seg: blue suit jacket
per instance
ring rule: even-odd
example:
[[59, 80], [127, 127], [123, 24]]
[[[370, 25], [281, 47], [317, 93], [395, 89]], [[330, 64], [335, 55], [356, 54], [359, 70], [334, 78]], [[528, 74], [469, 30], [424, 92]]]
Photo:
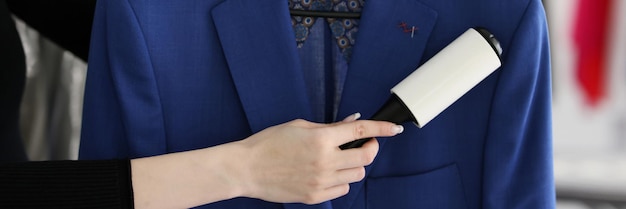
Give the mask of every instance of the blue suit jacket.
[[[555, 208], [551, 150], [550, 71], [548, 37], [544, 12], [540, 0], [503, 1], [499, 0], [464, 1], [460, 0], [366, 0], [338, 114], [341, 118], [358, 111], [366, 118], [385, 102], [392, 87], [470, 27], [479, 26], [487, 28], [499, 38], [504, 49], [503, 66], [446, 110], [422, 129], [407, 125], [404, 133], [393, 138], [380, 140], [380, 152], [373, 164], [367, 168], [367, 178], [363, 181], [352, 184], [349, 194], [335, 200], [312, 206], [297, 204], [276, 204], [248, 198], [238, 198], [208, 205], [204, 208], [447, 208]], [[267, 127], [299, 118], [311, 118], [311, 112], [305, 89], [287, 4], [284, 0], [110, 0], [98, 2], [94, 25], [86, 90], [80, 159], [135, 158], [207, 147], [242, 139]], [[397, 26], [401, 21], [418, 28], [413, 38]]]

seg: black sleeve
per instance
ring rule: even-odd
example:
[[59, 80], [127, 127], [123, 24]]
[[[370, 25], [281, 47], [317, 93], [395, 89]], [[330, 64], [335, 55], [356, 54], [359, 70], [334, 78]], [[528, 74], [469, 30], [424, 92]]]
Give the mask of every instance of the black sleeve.
[[102, 160], [100, 161], [46, 161], [8, 164], [0, 165], [0, 208], [133, 208], [133, 200], [130, 164], [130, 160]]
[[10, 11], [41, 34], [74, 54], [83, 60], [87, 62], [92, 23], [94, 15], [96, 0], [6, 0]]

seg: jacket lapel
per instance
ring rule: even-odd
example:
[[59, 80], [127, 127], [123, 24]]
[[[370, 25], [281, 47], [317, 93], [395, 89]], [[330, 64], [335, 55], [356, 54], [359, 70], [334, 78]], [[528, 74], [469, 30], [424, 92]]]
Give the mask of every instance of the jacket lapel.
[[[412, 72], [424, 61], [422, 55], [437, 18], [437, 12], [416, 0], [367, 0], [363, 11], [355, 46], [345, 83], [337, 119], [342, 118], [354, 112], [361, 112], [365, 119], [371, 116], [390, 96], [390, 89]], [[350, 208], [363, 187], [364, 181], [351, 184], [350, 193], [333, 201], [334, 208]], [[380, 149], [384, 148], [385, 140], [380, 140]], [[367, 168], [367, 174], [376, 163]], [[411, 31], [414, 25], [417, 30]], [[407, 24], [403, 28], [403, 23]]]
[[234, 82], [252, 131], [257, 132], [267, 127], [298, 118], [309, 119], [311, 114], [297, 54], [295, 38], [287, 6], [287, 2], [279, 0], [265, 0], [261, 1], [243, 0], [228, 0], [215, 7], [212, 12], [216, 27], [231, 73]]
[[[357, 111], [361, 112], [365, 118], [371, 116], [386, 100], [390, 95], [390, 89], [416, 69], [423, 62], [422, 54], [436, 21], [437, 13], [423, 4], [416, 0], [397, 0], [393, 1], [383, 0], [367, 0], [363, 11], [352, 59], [344, 86], [338, 118], [342, 117]], [[406, 31], [400, 26], [404, 22], [407, 28], [417, 28], [414, 32]]]
[[[222, 46], [237, 90], [253, 132], [257, 132], [267, 127], [297, 118], [310, 118], [311, 114], [297, 52], [295, 39], [286, 2], [281, 0], [254, 1], [250, 0], [227, 0], [213, 9], [212, 13]], [[419, 66], [423, 61], [422, 54], [430, 34], [436, 22], [437, 13], [417, 0], [367, 0], [363, 10], [356, 41], [344, 88], [337, 118], [342, 118], [357, 111], [362, 113], [366, 118], [372, 115], [386, 100], [390, 95], [390, 89]], [[305, 208], [334, 208], [338, 209], [351, 208], [356, 198], [362, 189], [364, 181], [352, 184], [348, 194], [333, 201], [316, 205], [284, 204], [286, 209]], [[400, 25], [404, 21], [407, 29], [416, 28], [413, 34], [406, 32]], [[380, 147], [383, 148], [385, 140], [380, 140]], [[374, 164], [366, 169], [368, 172]]]

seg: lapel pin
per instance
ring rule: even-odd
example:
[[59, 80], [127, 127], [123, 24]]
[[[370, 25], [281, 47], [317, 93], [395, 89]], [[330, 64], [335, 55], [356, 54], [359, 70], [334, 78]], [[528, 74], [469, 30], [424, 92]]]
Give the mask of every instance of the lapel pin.
[[414, 36], [415, 31], [419, 29], [418, 28], [414, 26], [409, 27], [403, 20], [398, 26], [398, 27], [402, 29], [404, 33], [411, 33], [411, 38], [415, 37]]

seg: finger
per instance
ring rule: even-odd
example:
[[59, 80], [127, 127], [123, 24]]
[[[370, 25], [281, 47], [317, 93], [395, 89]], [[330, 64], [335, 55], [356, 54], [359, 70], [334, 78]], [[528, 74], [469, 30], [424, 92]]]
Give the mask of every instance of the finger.
[[337, 139], [334, 143], [338, 146], [351, 141], [364, 138], [381, 137], [385, 137], [392, 136], [396, 135], [400, 133], [404, 130], [402, 126], [393, 124], [393, 123], [381, 121], [363, 120], [353, 121], [355, 122], [341, 123], [337, 123], [333, 126], [326, 127], [331, 134], [333, 139]]
[[343, 185], [339, 185], [331, 187], [330, 187], [324, 190], [324, 192], [317, 197], [315, 198], [318, 200], [308, 203], [309, 204], [317, 204], [325, 201], [332, 200], [345, 195], [349, 193], [350, 188], [349, 184], [341, 184]]
[[364, 167], [355, 167], [357, 168], [353, 168], [341, 170], [337, 171], [334, 177], [332, 182], [328, 182], [331, 184], [329, 185], [335, 186], [339, 185], [352, 183], [362, 181], [365, 177], [365, 172], [366, 172]]
[[371, 164], [375, 158], [378, 152], [379, 147], [379, 143], [376, 139], [372, 139], [365, 143], [362, 147], [351, 149], [344, 150], [337, 153], [336, 157], [338, 160], [333, 161], [337, 164], [333, 165], [337, 170], [356, 168], [366, 166]]
[[350, 188], [349, 184], [344, 184], [340, 185], [334, 186], [328, 188], [311, 193], [305, 195], [301, 201], [302, 203], [311, 205], [316, 204], [335, 199], [344, 195], [348, 193]]
[[358, 112], [348, 116], [341, 121], [343, 122], [352, 122], [358, 120], [361, 116], [362, 115]]
[[295, 119], [284, 124], [282, 125], [290, 126], [306, 128], [320, 128], [328, 126], [327, 124], [318, 123], [312, 122], [302, 119]]

